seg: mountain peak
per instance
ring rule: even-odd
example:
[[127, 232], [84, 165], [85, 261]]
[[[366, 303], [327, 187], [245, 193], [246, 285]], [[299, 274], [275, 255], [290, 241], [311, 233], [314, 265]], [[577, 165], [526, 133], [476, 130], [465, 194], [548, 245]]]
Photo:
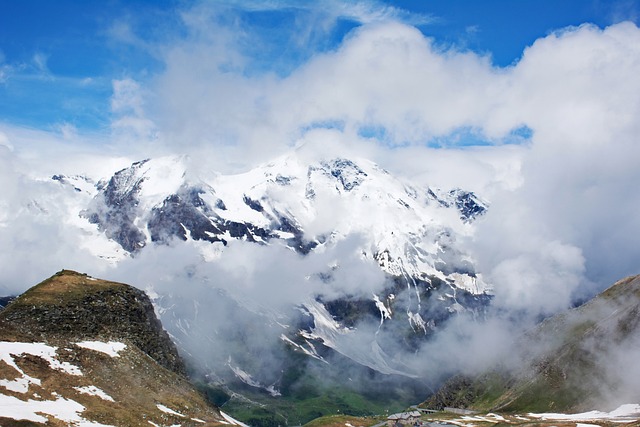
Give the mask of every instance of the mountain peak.
[[80, 340], [95, 339], [105, 341], [122, 340], [132, 343], [162, 366], [183, 376], [185, 369], [174, 345], [156, 317], [150, 300], [144, 292], [125, 284], [96, 279], [87, 275], [68, 270], [63, 270], [30, 289], [10, 303], [0, 314], [1, 319], [22, 335], [30, 336], [36, 339], [52, 337]]
[[149, 300], [143, 292], [124, 284], [95, 279], [85, 274], [63, 270], [19, 296], [0, 312], [0, 359], [3, 365], [0, 376], [0, 425], [84, 425], [117, 426], [166, 425], [204, 426], [230, 423], [219, 410], [208, 403], [183, 375], [184, 368], [179, 355], [155, 316]]

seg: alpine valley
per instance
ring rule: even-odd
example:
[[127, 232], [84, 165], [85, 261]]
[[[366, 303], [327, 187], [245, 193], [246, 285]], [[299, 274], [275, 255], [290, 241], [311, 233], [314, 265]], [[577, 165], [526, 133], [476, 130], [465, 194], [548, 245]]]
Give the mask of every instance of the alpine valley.
[[425, 371], [419, 362], [421, 346], [457, 315], [481, 320], [491, 302], [491, 288], [474, 269], [474, 262], [464, 251], [463, 241], [473, 233], [475, 223], [490, 207], [480, 196], [463, 189], [440, 189], [413, 185], [394, 176], [368, 160], [311, 154], [302, 147], [242, 174], [223, 175], [195, 165], [187, 155], [140, 160], [103, 177], [69, 173], [44, 176], [24, 175], [37, 190], [18, 211], [22, 218], [64, 217], [63, 232], [74, 235], [79, 249], [101, 266], [100, 276], [133, 284], [147, 291], [164, 326], [189, 365], [192, 376], [213, 401], [238, 418], [256, 424], [299, 424], [321, 415], [343, 411], [358, 415], [378, 413], [380, 409], [402, 409], [430, 394], [444, 373]]

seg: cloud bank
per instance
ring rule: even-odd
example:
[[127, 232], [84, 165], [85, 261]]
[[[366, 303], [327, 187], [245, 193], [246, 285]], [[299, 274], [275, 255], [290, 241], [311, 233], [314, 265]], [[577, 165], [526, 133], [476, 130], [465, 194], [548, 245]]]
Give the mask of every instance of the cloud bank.
[[[515, 65], [505, 68], [493, 67], [490, 57], [452, 48], [444, 50], [411, 25], [382, 19], [352, 30], [336, 49], [319, 53], [284, 77], [269, 73], [245, 75], [240, 58], [238, 68], [223, 66], [235, 57], [218, 43], [208, 43], [217, 33], [217, 26], [199, 21], [187, 40], [165, 49], [166, 71], [153, 82], [154, 112], [163, 141], [175, 150], [211, 152], [206, 161], [214, 170], [245, 168], [289, 149], [310, 130], [328, 127], [341, 134], [341, 142], [367, 155], [393, 171], [409, 174], [415, 179], [445, 187], [452, 183], [477, 191], [492, 201], [492, 212], [480, 226], [472, 246], [484, 272], [489, 275], [506, 305], [527, 306], [548, 313], [570, 304], [576, 293], [590, 292], [636, 271], [639, 252], [632, 237], [640, 226], [636, 214], [638, 169], [632, 166], [639, 152], [638, 137], [639, 88], [640, 30], [629, 21], [602, 29], [588, 24], [556, 31], [529, 46]], [[517, 137], [522, 129], [528, 129], [526, 137]]]

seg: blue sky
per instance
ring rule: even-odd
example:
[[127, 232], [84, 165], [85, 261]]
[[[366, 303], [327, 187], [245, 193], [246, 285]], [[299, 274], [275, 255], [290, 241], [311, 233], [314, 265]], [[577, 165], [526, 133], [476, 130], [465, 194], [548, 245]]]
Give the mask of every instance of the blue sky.
[[[163, 49], [181, 42], [189, 43], [191, 30], [185, 24], [182, 13], [197, 7], [199, 3], [186, 1], [136, 1], [2, 0], [0, 8], [0, 122], [44, 129], [55, 129], [64, 125], [87, 131], [107, 131], [113, 118], [110, 106], [114, 79], [131, 78], [143, 84], [164, 71]], [[235, 47], [244, 59], [239, 65], [231, 61], [229, 71], [252, 75], [271, 72], [281, 76], [287, 75], [319, 53], [336, 49], [349, 32], [377, 14], [413, 25], [443, 49], [456, 48], [491, 55], [494, 65], [504, 67], [518, 61], [525, 47], [556, 29], [588, 22], [604, 27], [625, 20], [638, 23], [639, 0], [604, 1], [600, 0], [490, 0], [486, 1], [438, 0], [401, 0], [392, 2], [372, 1], [365, 2], [237, 1], [214, 1], [203, 3], [215, 11], [211, 23], [227, 29]], [[340, 14], [337, 5], [350, 5], [353, 11]]]

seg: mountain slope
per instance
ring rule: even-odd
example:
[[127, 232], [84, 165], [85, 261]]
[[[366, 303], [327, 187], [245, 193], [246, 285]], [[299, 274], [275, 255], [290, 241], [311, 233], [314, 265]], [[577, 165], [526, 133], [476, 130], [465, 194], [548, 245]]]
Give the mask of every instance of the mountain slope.
[[3, 426], [22, 425], [20, 421], [48, 425], [113, 425], [117, 426], [180, 425], [187, 426], [224, 424], [224, 418], [217, 409], [209, 405], [184, 377], [184, 367], [173, 344], [153, 313], [150, 301], [143, 292], [123, 284], [94, 279], [86, 275], [64, 270], [21, 295], [0, 312], [0, 421]]
[[516, 370], [501, 367], [473, 378], [456, 377], [443, 386], [434, 396], [424, 403], [424, 407], [462, 407], [490, 411], [515, 412], [566, 412], [596, 409], [609, 410], [623, 403], [640, 402], [640, 387], [637, 382], [639, 371], [637, 367], [640, 345], [640, 275], [621, 280], [587, 303], [577, 308], [545, 320], [534, 330], [521, 339], [518, 350], [521, 360]]

